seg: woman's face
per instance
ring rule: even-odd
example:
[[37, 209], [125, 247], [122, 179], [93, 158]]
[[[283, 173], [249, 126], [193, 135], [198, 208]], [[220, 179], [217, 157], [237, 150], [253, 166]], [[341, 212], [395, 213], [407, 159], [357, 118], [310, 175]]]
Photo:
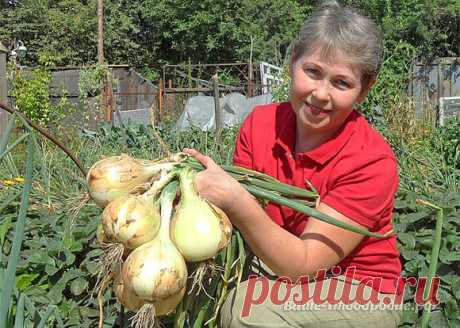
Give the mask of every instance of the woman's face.
[[331, 134], [338, 130], [351, 112], [354, 104], [362, 101], [369, 91], [369, 86], [363, 86], [361, 80], [361, 70], [349, 64], [345, 59], [346, 58], [340, 51], [336, 51], [334, 57], [326, 61], [321, 54], [322, 50], [318, 49], [311, 54], [302, 56], [295, 61], [291, 63], [291, 95], [290, 100], [297, 117], [297, 129], [310, 134]]

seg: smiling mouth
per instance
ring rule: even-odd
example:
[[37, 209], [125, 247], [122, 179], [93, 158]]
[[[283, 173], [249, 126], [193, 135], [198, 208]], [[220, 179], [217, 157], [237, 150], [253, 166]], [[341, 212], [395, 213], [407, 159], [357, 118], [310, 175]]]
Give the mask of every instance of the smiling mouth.
[[315, 115], [323, 114], [327, 114], [331, 112], [331, 110], [327, 110], [317, 107], [306, 102], [303, 103], [307, 106], [306, 107], [307, 111], [310, 112]]

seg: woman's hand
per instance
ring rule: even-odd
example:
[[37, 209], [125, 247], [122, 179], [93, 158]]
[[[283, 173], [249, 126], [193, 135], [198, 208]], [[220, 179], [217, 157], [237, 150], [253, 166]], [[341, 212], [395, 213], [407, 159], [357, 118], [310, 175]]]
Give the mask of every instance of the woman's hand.
[[198, 172], [195, 178], [195, 186], [197, 191], [200, 196], [206, 199], [221, 209], [228, 214], [234, 210], [235, 205], [238, 205], [238, 199], [242, 199], [242, 196], [248, 193], [237, 181], [226, 172], [209, 157], [202, 154], [194, 149], [187, 149], [187, 148], [182, 151], [192, 156], [205, 166], [205, 170]]

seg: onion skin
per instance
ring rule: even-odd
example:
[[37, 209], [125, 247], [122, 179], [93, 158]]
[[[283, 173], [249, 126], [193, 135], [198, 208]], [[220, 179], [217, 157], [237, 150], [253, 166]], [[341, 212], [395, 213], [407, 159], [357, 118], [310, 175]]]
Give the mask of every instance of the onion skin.
[[166, 315], [171, 313], [175, 310], [177, 306], [181, 301], [185, 293], [186, 288], [185, 287], [182, 289], [177, 293], [163, 300], [155, 302], [153, 304], [155, 308], [155, 315], [160, 316]]
[[100, 245], [102, 246], [106, 244], [111, 242], [104, 230], [102, 223], [99, 223], [96, 232], [96, 239], [99, 244]]
[[180, 174], [181, 199], [171, 223], [171, 238], [172, 240], [186, 260], [192, 262], [202, 261], [213, 257], [229, 243], [232, 232], [232, 225], [226, 214], [222, 210], [200, 197], [195, 190], [193, 181], [195, 173], [188, 169], [184, 169]]
[[129, 255], [124, 264], [122, 272], [124, 284], [133, 291], [139, 297], [146, 301], [153, 302], [163, 300], [178, 293], [185, 287], [187, 278], [187, 268], [184, 260], [179, 252], [171, 242], [164, 241], [160, 238], [156, 238], [151, 241], [137, 248]]
[[[149, 303], [136, 296], [134, 292], [130, 290], [124, 284], [120, 270], [115, 277], [113, 285], [113, 288], [118, 301], [128, 310], [133, 311], [139, 310], [143, 305]], [[173, 312], [181, 301], [185, 293], [186, 288], [184, 286], [178, 293], [174, 294], [163, 300], [151, 303], [155, 308], [155, 316], [161, 316], [169, 314]]]
[[89, 170], [87, 174], [87, 184], [90, 195], [95, 202], [99, 207], [103, 208], [111, 201], [121, 196], [131, 193], [137, 192], [141, 193], [148, 189], [150, 180], [159, 174], [160, 168], [164, 168], [167, 163], [161, 164], [157, 162], [135, 159], [125, 154], [118, 156], [113, 156], [105, 158], [95, 163]]
[[110, 202], [105, 208], [102, 215], [102, 223], [104, 231], [108, 238], [114, 241], [122, 243], [128, 249], [134, 249], [152, 240], [158, 233], [160, 226], [160, 213], [158, 207], [153, 204], [153, 200], [139, 196], [127, 195], [118, 198]]
[[113, 287], [116, 296], [119, 302], [127, 309], [131, 311], [135, 311], [142, 307], [145, 303], [145, 301], [139, 298], [131, 291], [124, 285], [122, 278], [121, 272], [118, 272], [115, 277]]

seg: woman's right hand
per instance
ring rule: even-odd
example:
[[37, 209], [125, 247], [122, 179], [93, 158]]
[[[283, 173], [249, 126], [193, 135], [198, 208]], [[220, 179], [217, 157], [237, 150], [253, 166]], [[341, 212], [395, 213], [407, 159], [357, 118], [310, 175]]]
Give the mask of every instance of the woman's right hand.
[[244, 196], [250, 195], [240, 184], [209, 157], [201, 153], [194, 149], [189, 149], [185, 148], [184, 152], [192, 156], [202, 164], [206, 169], [197, 173], [195, 180], [195, 188], [199, 195], [218, 207], [228, 214], [233, 212], [240, 203]]

